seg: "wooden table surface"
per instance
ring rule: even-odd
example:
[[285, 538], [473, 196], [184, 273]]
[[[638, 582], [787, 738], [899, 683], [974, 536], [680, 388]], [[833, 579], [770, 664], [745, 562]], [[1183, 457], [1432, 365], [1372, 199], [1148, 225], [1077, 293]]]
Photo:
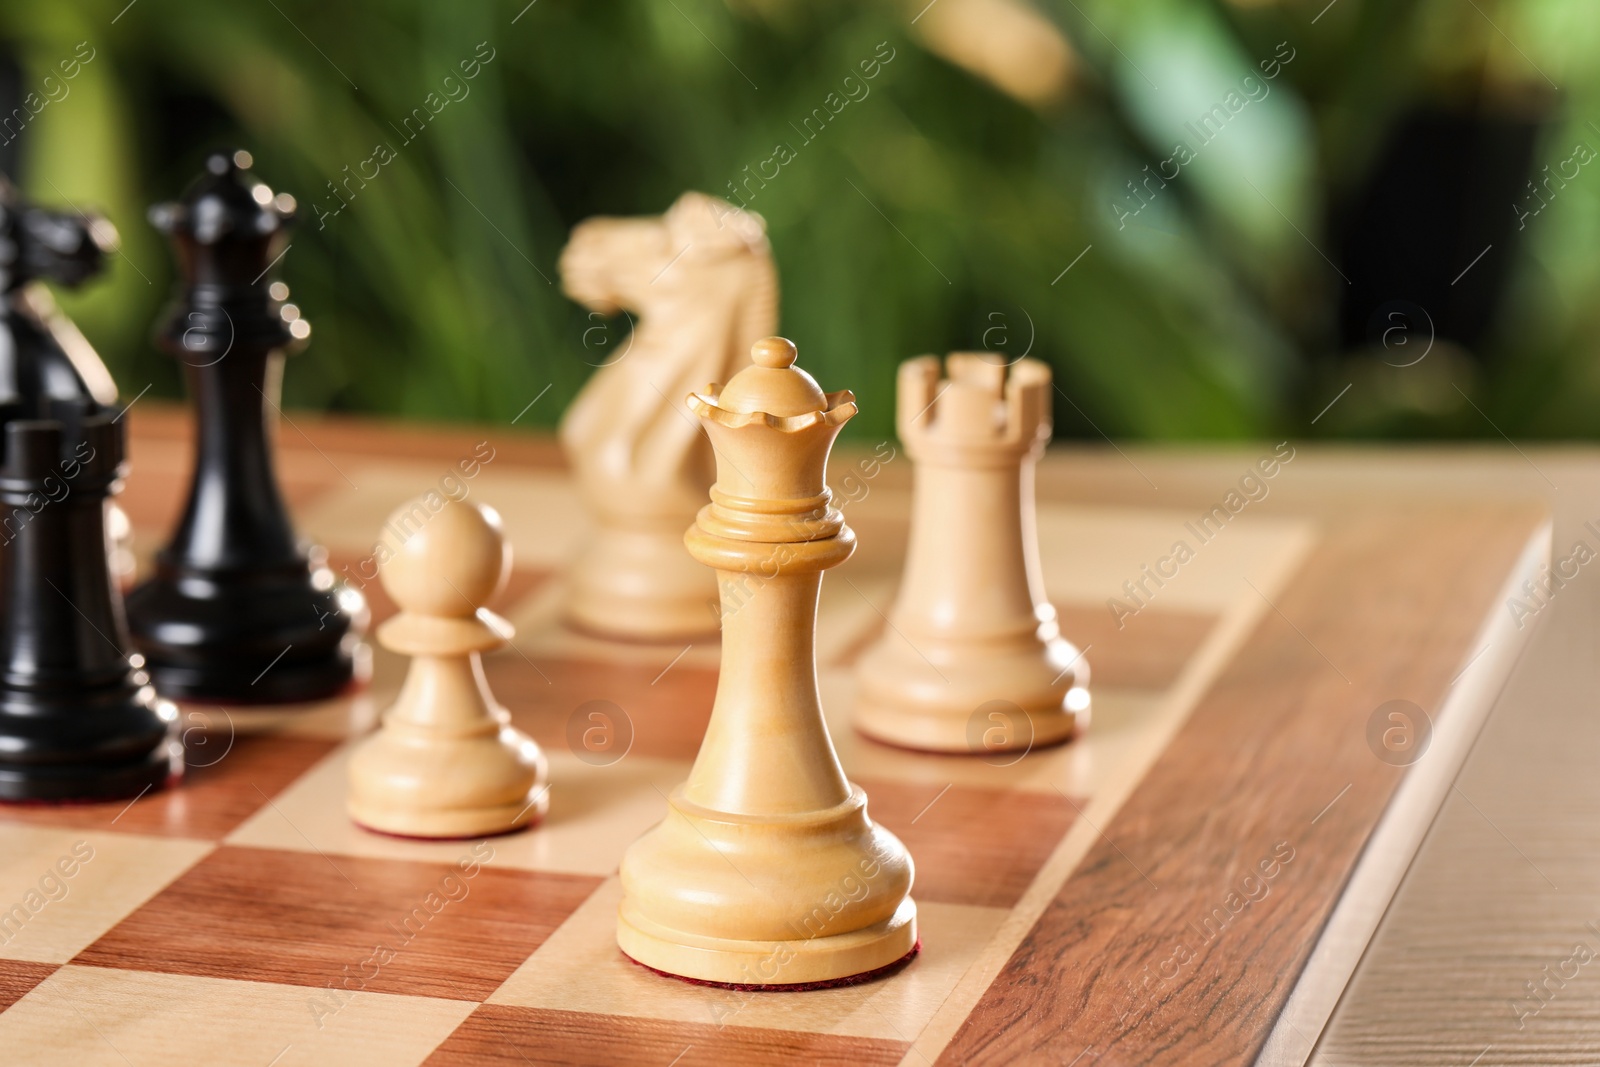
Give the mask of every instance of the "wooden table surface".
[[[1005, 1058], [1071, 1061], [1063, 1045], [1026, 1038], [1014, 1021], [1037, 1011], [1081, 1023], [1104, 958], [1149, 958], [1201, 884], [1220, 884], [1240, 868], [1231, 848], [1241, 824], [1264, 827], [1285, 810], [1328, 808], [1316, 817], [1341, 854], [1318, 869], [1333, 893], [1369, 897], [1365, 913], [1352, 916], [1286, 906], [1233, 941], [1228, 956], [1176, 991], [1134, 1029], [1140, 1038], [1103, 1062], [1139, 1062], [1132, 1050], [1184, 1049], [1160, 1062], [1233, 1062], [1244, 1049], [1264, 1064], [1600, 1063], [1600, 918], [1600, 849], [1600, 782], [1588, 766], [1600, 724], [1593, 710], [1593, 645], [1600, 632], [1600, 585], [1585, 566], [1504, 642], [1506, 665], [1522, 657], [1458, 779], [1461, 752], [1424, 757], [1403, 779], [1438, 797], [1395, 801], [1401, 778], [1376, 761], [1342, 764], [1351, 746], [1330, 746], [1329, 764], [1264, 781], [1276, 746], [1304, 743], [1291, 732], [1320, 715], [1364, 721], [1374, 693], [1448, 703], [1461, 664], [1450, 658], [1482, 621], [1457, 612], [1497, 597], [1472, 561], [1522, 552], [1532, 514], [1553, 512], [1555, 558], [1568, 557], [1579, 539], [1600, 553], [1600, 469], [1593, 449], [1315, 447], [1297, 442], [1298, 456], [1254, 507], [1262, 515], [1307, 518], [1339, 533], [1318, 550], [1344, 556], [1311, 561], [1274, 609], [1286, 625], [1262, 625], [1252, 669], [1227, 672], [1204, 699], [1180, 742], [1204, 745], [1208, 724], [1235, 740], [1250, 733], [1236, 718], [1272, 701], [1316, 705], [1281, 734], [1264, 722], [1248, 751], [1206, 751], [1191, 781], [1167, 772], [1128, 801], [1103, 847], [1093, 850], [959, 1031], [948, 1035], [939, 1062]], [[1039, 492], [1050, 499], [1204, 511], [1264, 453], [1254, 446], [1198, 449], [1073, 446], [1042, 467]], [[314, 472], [319, 451], [430, 454], [452, 439], [478, 440], [479, 428], [374, 434], [368, 424], [292, 413], [279, 432], [286, 486], [328, 475]], [[1409, 804], [1425, 816], [1388, 858], [1365, 835], [1384, 810]], [[1276, 663], [1314, 655], [1332, 667], [1315, 687], [1274, 693]], [[141, 403], [136, 432], [151, 441], [188, 435], [180, 411]], [[495, 442], [528, 465], [560, 467], [549, 437], [506, 433]], [[1316, 945], [1315, 970], [1337, 978], [1320, 989], [1295, 980]], [[1117, 858], [1121, 848], [1163, 858], [1141, 874]], [[1107, 1019], [1097, 1059], [1118, 1043], [1128, 1024]], [[1460, 568], [1459, 582], [1418, 582], [1419, 570]], [[1567, 964], [1580, 941], [1594, 948], [1596, 962]], [[907, 465], [891, 465], [882, 476], [893, 485], [907, 481]], [[1346, 678], [1340, 664], [1372, 666], [1372, 676]], [[1473, 523], [1455, 523], [1463, 501], [1472, 505]], [[1360, 894], [1341, 882], [1375, 878]], [[1383, 647], [1397, 632], [1407, 635], [1405, 647]], [[1222, 774], [1236, 793], [1218, 801]], [[1482, 671], [1503, 653], [1485, 647]], [[1428, 838], [1412, 863], [1414, 837]], [[1526, 982], [1544, 983], [1532, 1000]], [[1342, 581], [1318, 581], [1331, 568]]]
[[[1523, 448], [1527, 458], [1512, 454], [1478, 455], [1471, 464], [1479, 485], [1520, 488], [1548, 499], [1554, 516], [1553, 556], [1559, 569], [1577, 575], [1556, 590], [1526, 621], [1530, 641], [1311, 1061], [1320, 1067], [1367, 1065], [1589, 1065], [1600, 1063], [1600, 827], [1600, 706], [1595, 654], [1600, 642], [1600, 567], [1578, 562], [1600, 548], [1600, 458], [1594, 449]], [[1419, 456], [1393, 473], [1410, 479], [1438, 462]]]

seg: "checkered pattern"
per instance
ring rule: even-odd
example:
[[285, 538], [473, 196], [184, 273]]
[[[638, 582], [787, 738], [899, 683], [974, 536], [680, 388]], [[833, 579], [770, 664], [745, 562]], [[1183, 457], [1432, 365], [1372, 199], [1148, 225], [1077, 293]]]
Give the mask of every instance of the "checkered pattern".
[[[800, 993], [734, 993], [672, 981], [626, 961], [613, 942], [621, 852], [663, 815], [666, 794], [686, 777], [715, 694], [717, 647], [614, 646], [560, 627], [560, 567], [583, 535], [573, 492], [557, 472], [503, 462], [484, 470], [471, 492], [503, 513], [517, 553], [517, 576], [499, 608], [520, 627], [515, 645], [485, 660], [494, 692], [551, 756], [550, 815], [536, 830], [482, 841], [421, 842], [360, 831], [344, 816], [345, 760], [397, 689], [406, 664], [380, 648], [368, 690], [309, 708], [271, 711], [184, 707], [189, 773], [181, 788], [115, 804], [0, 809], [0, 927], [0, 1059], [9, 1064], [139, 1065], [502, 1064], [899, 1063], [937, 1016], [973, 1003], [1006, 955], [1008, 921], [1049, 899], [1075, 863], [1069, 845], [1086, 804], [1122, 790], [1181, 720], [1182, 679], [1252, 576], [1264, 583], [1303, 531], [1265, 518], [1208, 549], [1163, 603], [1117, 631], [1103, 605], [1119, 581], [1165, 550], [1181, 515], [1041, 504], [1045, 568], [1071, 638], [1091, 646], [1097, 715], [1087, 738], [1004, 766], [900, 751], [863, 740], [849, 728], [853, 656], [880, 631], [897, 580], [908, 502], [901, 491], [877, 490], [848, 508], [866, 550], [824, 583], [819, 645], [828, 722], [850, 776], [867, 788], [872, 815], [902, 838], [914, 855], [924, 951], [909, 967], [878, 983]], [[387, 512], [431, 484], [455, 459], [378, 459], [340, 453], [286, 464], [301, 530], [329, 547], [334, 566], [357, 568]], [[172, 523], [179, 446], [158, 441], [143, 451], [127, 499], [145, 560]], [[574, 711], [594, 700], [619, 708], [632, 744], [615, 762], [578, 759], [568, 742]], [[374, 584], [366, 589], [379, 619], [394, 609]]]

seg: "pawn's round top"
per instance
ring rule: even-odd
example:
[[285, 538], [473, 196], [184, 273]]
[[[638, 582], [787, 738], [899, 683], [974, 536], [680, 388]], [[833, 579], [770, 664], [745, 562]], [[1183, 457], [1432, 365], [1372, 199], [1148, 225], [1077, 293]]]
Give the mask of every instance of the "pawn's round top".
[[812, 376], [796, 366], [797, 350], [793, 342], [781, 337], [770, 337], [757, 342], [751, 349], [753, 364], [733, 376], [716, 397], [716, 405], [725, 411], [745, 414], [758, 412], [784, 418], [824, 411], [830, 406], [827, 397]]
[[510, 575], [511, 555], [498, 513], [488, 506], [445, 498], [442, 507], [431, 506], [441, 498], [435, 492], [412, 500], [395, 511], [384, 528], [383, 547], [387, 552], [379, 563], [381, 584], [404, 613], [434, 617], [470, 618], [499, 592]]

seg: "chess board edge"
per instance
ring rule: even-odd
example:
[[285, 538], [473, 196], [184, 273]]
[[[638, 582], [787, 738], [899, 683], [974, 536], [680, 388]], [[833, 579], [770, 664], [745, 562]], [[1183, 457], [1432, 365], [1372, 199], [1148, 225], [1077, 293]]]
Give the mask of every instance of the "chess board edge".
[[[1360, 512], [1322, 513], [1321, 538], [1157, 760], [1109, 821], [948, 1042], [938, 1042], [938, 1063], [1069, 1061], [1087, 1049], [1140, 1062], [1161, 1052], [1161, 1062], [1305, 1064], [1528, 637], [1505, 606], [1549, 559], [1551, 528], [1545, 507], [1525, 502], [1406, 506], [1390, 498]], [[1391, 765], [1369, 748], [1367, 726], [1386, 699], [1351, 699], [1378, 686], [1409, 691], [1416, 705], [1433, 709], [1429, 747], [1414, 762]], [[1379, 666], [1351, 678], [1338, 669], [1361, 651]], [[1306, 750], [1322, 747], [1323, 767], [1305, 765]]]
[[[1396, 790], [1393, 799], [1373, 831], [1296, 984], [1255, 1061], [1262, 1067], [1301, 1067], [1312, 1053], [1296, 1030], [1320, 1037], [1381, 923], [1412, 862], [1419, 851], [1525, 647], [1533, 629], [1516, 621], [1510, 612], [1495, 610], [1482, 626], [1472, 644], [1472, 657], [1449, 687], [1436, 718], [1445, 728], [1433, 731], [1429, 750], [1436, 758], [1415, 764]], [[1494, 603], [1507, 604], [1523, 594], [1522, 583], [1535, 577], [1550, 558], [1552, 528], [1548, 520], [1532, 533]], [[1473, 672], [1478, 672], [1471, 684], [1456, 683]]]

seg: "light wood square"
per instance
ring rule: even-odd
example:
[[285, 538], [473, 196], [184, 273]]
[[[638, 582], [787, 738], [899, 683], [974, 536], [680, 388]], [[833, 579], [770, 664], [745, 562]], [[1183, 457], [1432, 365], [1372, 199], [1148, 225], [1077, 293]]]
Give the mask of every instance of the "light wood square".
[[90, 830], [9, 824], [0, 828], [0, 958], [64, 964], [212, 850], [208, 842]]
[[[1048, 597], [1055, 602], [1104, 606], [1107, 597], [1127, 597], [1122, 583], [1141, 580], [1143, 564], [1153, 566], [1180, 541], [1186, 542], [1194, 555], [1158, 588], [1152, 582], [1150, 602], [1165, 610], [1216, 613], [1224, 611], [1237, 595], [1240, 575], [1258, 576], [1268, 557], [1309, 533], [1313, 525], [1305, 520], [1265, 514], [1247, 507], [1219, 530], [1197, 528], [1203, 510], [1155, 509], [1039, 501], [1036, 507], [1041, 569]], [[823, 584], [853, 582], [886, 612], [889, 606], [869, 586], [885, 582], [891, 589], [899, 584], [911, 512], [911, 493], [885, 489], [844, 510], [847, 518], [857, 530], [860, 546], [855, 556], [827, 578]]]
[[55, 973], [0, 1016], [0, 1041], [8, 1067], [168, 1067], [173, 1064], [203, 1064], [207, 1067], [293, 1067], [311, 1064], [338, 1064], [342, 1067], [411, 1067], [421, 1063], [476, 1007], [470, 1002], [357, 992], [339, 1013], [323, 1017], [320, 1029], [309, 1001], [316, 991], [305, 987], [68, 965]]
[[1072, 797], [1089, 797], [1120, 778], [1140, 750], [1149, 744], [1148, 731], [1158, 723], [1163, 702], [1161, 694], [1095, 689], [1093, 715], [1089, 730], [1070, 743], [1040, 748], [1024, 753], [985, 755], [924, 753], [879, 743], [857, 732], [852, 724], [857, 679], [850, 670], [829, 670], [820, 675], [822, 702], [831, 737], [850, 778], [879, 779], [943, 786], [959, 785], [1049, 793], [1063, 792]]
[[[564, 564], [578, 547], [588, 525], [571, 480], [561, 473], [507, 468], [498, 471], [493, 460], [481, 468], [476, 478], [460, 480], [467, 488], [465, 499], [494, 507], [500, 514], [518, 566], [531, 569], [549, 569]], [[404, 502], [433, 490], [442, 492], [439, 480], [455, 472], [454, 459], [431, 463], [414, 462], [398, 463], [348, 462], [340, 464], [355, 487], [343, 486], [340, 491], [325, 493], [298, 513], [297, 520], [301, 533], [332, 549], [365, 555], [371, 553], [390, 514]], [[469, 459], [470, 451], [457, 459]]]
[[605, 882], [490, 998], [487, 1003], [649, 1018], [718, 1026], [760, 1027], [907, 1041], [912, 1040], [932, 1019], [951, 990], [972, 965], [1008, 913], [1005, 909], [918, 902], [922, 952], [905, 969], [879, 980], [855, 986], [820, 990], [743, 992], [693, 984], [659, 975], [628, 960], [615, 945], [616, 914], [621, 895], [620, 881], [612, 877]]
[[[496, 867], [606, 876], [614, 872], [626, 847], [665, 816], [667, 794], [688, 776], [689, 763], [629, 756], [609, 766], [591, 766], [568, 754], [546, 750], [551, 765], [550, 810], [544, 821], [532, 828], [494, 839]], [[353, 742], [342, 746], [287, 789], [226, 839], [228, 844], [368, 857], [453, 863], [463, 848], [460, 841], [428, 842], [382, 835], [357, 827], [346, 814], [347, 764]]]

